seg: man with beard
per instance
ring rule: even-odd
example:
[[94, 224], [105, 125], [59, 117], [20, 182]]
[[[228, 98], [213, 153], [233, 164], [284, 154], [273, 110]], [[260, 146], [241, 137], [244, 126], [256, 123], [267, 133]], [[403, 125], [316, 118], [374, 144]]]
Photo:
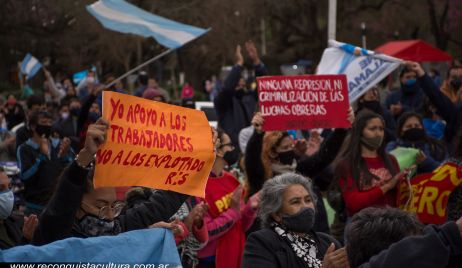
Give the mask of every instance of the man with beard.
[[454, 103], [460, 102], [460, 100], [458, 100], [458, 93], [462, 87], [462, 66], [451, 66], [453, 67], [449, 68], [447, 78], [443, 84], [441, 91]]

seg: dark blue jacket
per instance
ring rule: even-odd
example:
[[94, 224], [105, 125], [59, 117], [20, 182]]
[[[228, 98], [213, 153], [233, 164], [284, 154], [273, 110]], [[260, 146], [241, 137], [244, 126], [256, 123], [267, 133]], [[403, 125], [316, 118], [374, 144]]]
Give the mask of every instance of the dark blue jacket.
[[462, 124], [462, 111], [460, 105], [456, 105], [445, 95], [441, 92], [439, 88], [435, 85], [433, 81], [427, 74], [417, 79], [419, 85], [423, 90], [437, 110], [437, 114], [441, 116], [447, 123], [445, 131], [445, 140], [448, 142], [452, 141], [453, 138]]
[[390, 109], [390, 105], [393, 104], [401, 103], [403, 108], [403, 112], [414, 111], [420, 108], [422, 104], [424, 96], [425, 96], [421, 88], [420, 88], [418, 84], [411, 90], [405, 90], [402, 88], [398, 90], [391, 92], [387, 98], [385, 104], [387, 109]]
[[420, 141], [413, 143], [405, 141], [401, 139], [397, 139], [396, 141], [389, 142], [386, 147], [386, 151], [389, 152], [393, 150], [398, 147], [415, 148], [420, 150], [426, 155], [426, 160], [418, 165], [417, 173], [426, 173], [431, 172], [439, 166], [448, 156], [446, 148], [442, 145], [434, 143], [433, 145], [428, 142], [424, 141]]

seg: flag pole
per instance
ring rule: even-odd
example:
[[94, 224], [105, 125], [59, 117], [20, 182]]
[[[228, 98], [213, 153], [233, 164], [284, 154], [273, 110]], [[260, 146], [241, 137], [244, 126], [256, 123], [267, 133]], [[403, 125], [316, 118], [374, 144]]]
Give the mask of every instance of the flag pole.
[[336, 38], [336, 26], [337, 6], [337, 0], [329, 0], [328, 7], [328, 35], [327, 40], [335, 40]]
[[161, 53], [145, 62], [130, 70], [125, 73], [114, 80], [110, 83], [104, 86], [107, 88], [111, 87], [112, 86], [119, 81], [125, 78], [134, 72], [146, 66], [155, 61], [172, 52], [177, 48], [171, 48]]

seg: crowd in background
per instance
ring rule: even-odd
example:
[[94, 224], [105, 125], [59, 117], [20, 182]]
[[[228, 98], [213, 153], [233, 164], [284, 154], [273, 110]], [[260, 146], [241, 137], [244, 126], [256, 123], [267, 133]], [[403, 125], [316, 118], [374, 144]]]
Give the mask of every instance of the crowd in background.
[[[109, 75], [100, 80], [92, 70], [77, 86], [70, 78], [55, 80], [53, 74], [46, 70], [43, 89], [24, 99], [2, 94], [0, 100], [0, 160], [4, 166], [0, 171], [0, 247], [4, 249], [24, 244], [41, 245], [69, 237], [88, 237], [111, 235], [143, 228], [171, 228], [184, 267], [373, 267], [459, 267], [462, 262], [462, 185], [449, 196], [447, 223], [440, 226], [424, 225], [414, 216], [397, 208], [397, 184], [412, 171], [400, 169], [396, 158], [390, 152], [399, 147], [419, 149], [414, 174], [429, 173], [448, 161], [462, 167], [462, 66], [452, 65], [443, 80], [432, 77], [416, 62], [407, 62], [399, 71], [399, 88], [389, 90], [376, 86], [363, 95], [346, 113], [335, 115], [347, 118], [352, 124], [351, 129], [319, 129], [263, 132], [264, 120], [258, 108], [258, 94], [253, 81], [243, 78], [245, 55], [253, 66], [255, 76], [269, 75], [252, 41], [235, 50], [236, 61], [221, 87], [216, 87], [209, 81], [203, 85], [213, 102], [218, 120], [218, 128], [214, 133], [216, 158], [207, 182], [204, 199], [168, 191], [138, 187], [124, 188], [92, 188], [94, 154], [103, 141], [109, 124], [101, 118], [102, 91], [108, 90], [156, 101], [192, 107], [195, 90], [186, 83], [182, 90], [181, 101], [173, 100], [168, 92], [144, 71], [138, 75], [136, 91], [130, 92], [120, 80], [109, 88], [104, 87], [116, 78]], [[333, 223], [327, 218], [330, 207], [336, 212]], [[16, 163], [18, 172], [14, 172], [10, 162]]]

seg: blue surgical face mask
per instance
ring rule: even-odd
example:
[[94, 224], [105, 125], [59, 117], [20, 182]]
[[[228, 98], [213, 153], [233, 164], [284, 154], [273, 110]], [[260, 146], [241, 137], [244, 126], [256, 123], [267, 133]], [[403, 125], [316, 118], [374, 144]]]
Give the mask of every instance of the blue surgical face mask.
[[407, 86], [414, 86], [416, 84], [417, 80], [415, 79], [410, 79], [406, 81], [405, 81], [404, 85]]
[[52, 146], [55, 148], [59, 145], [60, 141], [60, 139], [58, 138], [50, 138]]
[[14, 195], [10, 188], [9, 190], [0, 193], [0, 219], [2, 219], [3, 220], [8, 218], [11, 214], [13, 209], [14, 203]]

